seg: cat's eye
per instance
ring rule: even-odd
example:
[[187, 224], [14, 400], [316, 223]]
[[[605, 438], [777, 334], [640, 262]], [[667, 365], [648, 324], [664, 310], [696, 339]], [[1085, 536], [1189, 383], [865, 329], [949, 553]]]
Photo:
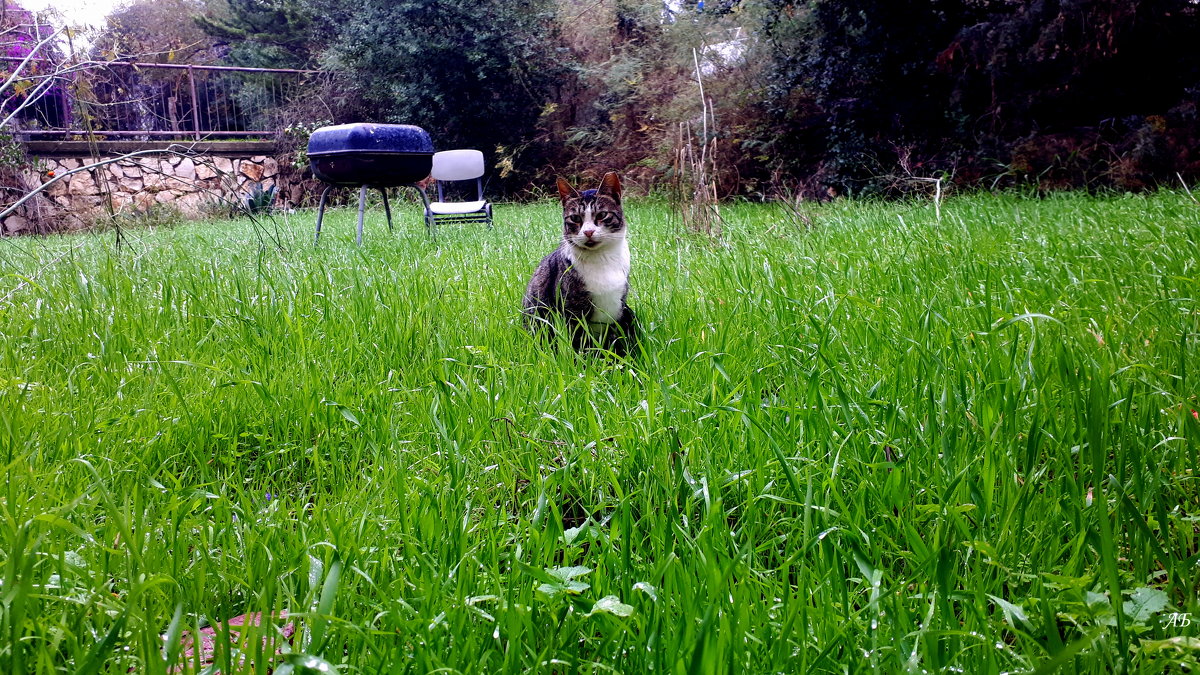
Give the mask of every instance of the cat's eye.
[[603, 212], [598, 214], [596, 218], [597, 222], [607, 225], [613, 224], [617, 221], [615, 214], [610, 212]]
[[570, 224], [575, 225], [579, 225], [582, 221], [582, 216], [577, 214], [573, 214], [565, 217], [565, 221]]

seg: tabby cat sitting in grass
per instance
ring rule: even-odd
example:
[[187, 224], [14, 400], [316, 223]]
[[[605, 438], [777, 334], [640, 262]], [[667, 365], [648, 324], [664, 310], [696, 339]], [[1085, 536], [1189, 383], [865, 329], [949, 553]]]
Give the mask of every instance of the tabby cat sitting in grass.
[[561, 319], [570, 331], [574, 348], [579, 351], [597, 348], [610, 350], [619, 355], [631, 354], [635, 346], [635, 316], [626, 303], [629, 287], [630, 255], [626, 234], [626, 225], [620, 199], [621, 185], [617, 173], [605, 173], [599, 188], [579, 192], [560, 177], [557, 184], [563, 207], [563, 240], [559, 247], [541, 261], [528, 285], [523, 304], [528, 324], [536, 332], [553, 329], [557, 319]]

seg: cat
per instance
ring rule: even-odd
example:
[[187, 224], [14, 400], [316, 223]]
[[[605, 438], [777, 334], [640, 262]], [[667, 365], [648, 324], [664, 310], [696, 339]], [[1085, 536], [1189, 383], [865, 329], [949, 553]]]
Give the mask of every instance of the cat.
[[580, 192], [563, 179], [558, 179], [557, 186], [563, 209], [563, 238], [560, 246], [541, 261], [528, 284], [523, 303], [527, 324], [536, 332], [554, 326], [555, 318], [560, 317], [570, 327], [573, 347], [579, 352], [598, 347], [622, 356], [631, 354], [636, 346], [635, 317], [627, 302], [629, 287], [630, 255], [626, 234], [626, 223], [621, 203], [621, 184], [617, 173], [609, 172], [604, 175], [599, 188]]

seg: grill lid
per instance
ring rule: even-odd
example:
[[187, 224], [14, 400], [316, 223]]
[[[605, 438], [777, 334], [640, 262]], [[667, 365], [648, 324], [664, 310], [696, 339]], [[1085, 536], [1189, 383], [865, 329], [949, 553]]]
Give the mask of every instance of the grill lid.
[[353, 123], [318, 128], [312, 133], [309, 140], [307, 154], [312, 157], [352, 154], [431, 154], [435, 151], [429, 135], [424, 129], [413, 125], [391, 124]]

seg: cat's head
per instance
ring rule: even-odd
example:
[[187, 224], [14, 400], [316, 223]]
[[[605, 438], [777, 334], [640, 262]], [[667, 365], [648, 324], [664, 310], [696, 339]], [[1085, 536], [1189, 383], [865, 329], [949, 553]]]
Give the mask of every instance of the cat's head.
[[620, 201], [621, 185], [618, 175], [614, 172], [605, 173], [599, 188], [580, 192], [560, 177], [556, 183], [563, 206], [564, 240], [578, 251], [598, 251], [619, 243], [625, 240], [626, 225]]

